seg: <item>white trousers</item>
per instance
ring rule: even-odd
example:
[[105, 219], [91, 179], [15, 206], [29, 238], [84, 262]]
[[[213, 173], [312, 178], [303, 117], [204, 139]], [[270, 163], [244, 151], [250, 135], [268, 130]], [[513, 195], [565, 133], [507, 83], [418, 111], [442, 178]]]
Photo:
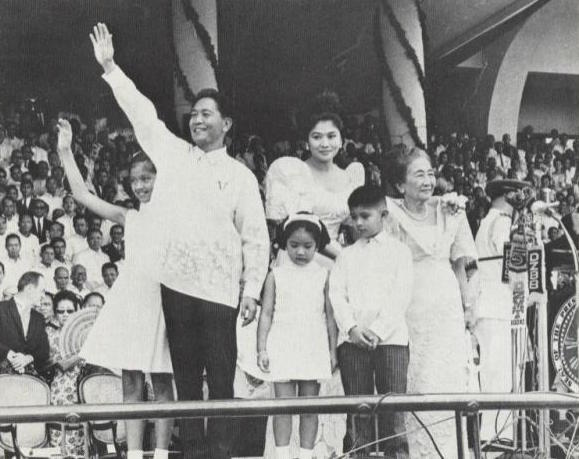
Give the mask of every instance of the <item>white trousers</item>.
[[[512, 391], [512, 353], [510, 320], [481, 318], [477, 323], [474, 333], [478, 341], [480, 349], [480, 359], [479, 368], [481, 392], [493, 392], [508, 393]], [[511, 411], [482, 411], [481, 436], [481, 441], [488, 441], [492, 439], [508, 424], [512, 422]], [[500, 433], [499, 438], [512, 439], [512, 427], [508, 426]]]

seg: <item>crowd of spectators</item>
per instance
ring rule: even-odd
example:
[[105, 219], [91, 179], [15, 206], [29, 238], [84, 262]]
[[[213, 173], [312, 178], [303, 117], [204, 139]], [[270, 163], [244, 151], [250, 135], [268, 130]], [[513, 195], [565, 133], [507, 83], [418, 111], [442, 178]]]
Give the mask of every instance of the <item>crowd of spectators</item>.
[[[0, 298], [6, 300], [17, 294], [19, 280], [25, 272], [36, 271], [44, 276], [47, 292], [36, 309], [44, 318], [50, 345], [48, 367], [58, 361], [47, 374], [56, 403], [77, 403], [75, 388], [83, 363], [77, 359], [63, 361], [59, 347], [59, 332], [71, 313], [83, 307], [101, 308], [124, 262], [124, 228], [93, 215], [77, 203], [71, 194], [57, 151], [57, 119], [47, 119], [41, 114], [24, 106], [24, 111], [0, 112]], [[507, 133], [498, 143], [492, 134], [482, 138], [456, 133], [431, 136], [427, 150], [437, 174], [436, 194], [455, 192], [468, 198], [467, 215], [474, 235], [491, 205], [484, 186], [498, 177], [530, 181], [540, 199], [548, 202], [559, 201], [559, 211], [563, 216], [573, 211], [579, 198], [577, 164], [579, 141], [553, 130], [548, 138], [542, 139], [526, 130], [515, 146]], [[139, 149], [131, 131], [122, 129], [111, 131], [102, 123], [84, 123], [78, 115], [61, 113], [70, 120], [74, 133], [73, 148], [76, 161], [87, 186], [94, 194], [111, 203], [129, 208], [138, 207], [138, 201], [130, 190], [129, 161]], [[368, 115], [362, 118], [352, 117], [347, 121], [343, 134], [344, 144], [334, 162], [343, 169], [356, 161], [364, 166], [366, 183], [389, 188], [387, 181], [389, 152], [385, 147], [374, 116]], [[263, 191], [268, 166], [279, 157], [291, 156], [306, 160], [309, 155], [306, 141], [283, 139], [269, 143], [257, 135], [246, 135], [230, 140], [229, 153], [253, 171]], [[541, 221], [542, 238], [546, 241], [557, 239], [560, 231], [556, 220], [545, 218]], [[80, 451], [79, 436], [71, 438], [70, 450]], [[0, 372], [15, 372], [15, 366], [3, 365]], [[30, 367], [37, 374], [41, 368], [33, 368], [37, 362], [31, 362]]]

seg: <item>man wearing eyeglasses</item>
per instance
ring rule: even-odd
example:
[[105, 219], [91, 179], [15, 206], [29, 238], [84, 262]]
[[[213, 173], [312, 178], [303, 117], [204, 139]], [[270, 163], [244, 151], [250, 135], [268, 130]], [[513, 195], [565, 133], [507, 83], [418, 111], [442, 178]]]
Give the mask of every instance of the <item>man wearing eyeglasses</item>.
[[45, 281], [43, 276], [36, 272], [30, 271], [23, 274], [18, 281], [18, 290], [14, 297], [7, 301], [0, 302], [0, 373], [17, 374], [29, 373], [36, 374], [47, 362], [49, 355], [49, 345], [43, 316], [32, 307], [39, 304], [45, 291]]

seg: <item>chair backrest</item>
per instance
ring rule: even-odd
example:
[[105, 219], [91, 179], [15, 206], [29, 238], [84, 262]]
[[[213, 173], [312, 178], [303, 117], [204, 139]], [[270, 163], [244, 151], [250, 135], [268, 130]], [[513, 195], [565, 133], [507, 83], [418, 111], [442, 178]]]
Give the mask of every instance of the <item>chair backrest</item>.
[[[45, 382], [38, 378], [28, 375], [12, 375], [4, 374], [0, 376], [0, 406], [8, 407], [19, 406], [46, 405], [50, 405], [50, 388]], [[18, 443], [20, 447], [31, 448], [38, 448], [46, 445], [48, 441], [46, 427], [45, 423], [28, 423], [16, 425]], [[14, 453], [14, 448], [11, 435], [10, 433], [2, 432], [0, 435], [0, 448]]]
[[[86, 377], [79, 383], [79, 394], [81, 403], [93, 404], [122, 403], [123, 399], [122, 381], [121, 377], [113, 374], [96, 373]], [[113, 444], [113, 434], [111, 430], [94, 430], [93, 433], [95, 438], [100, 441], [109, 444]], [[125, 440], [125, 423], [120, 420], [117, 424], [117, 441], [121, 442]], [[95, 421], [90, 424], [96, 425], [108, 423], [108, 421]]]

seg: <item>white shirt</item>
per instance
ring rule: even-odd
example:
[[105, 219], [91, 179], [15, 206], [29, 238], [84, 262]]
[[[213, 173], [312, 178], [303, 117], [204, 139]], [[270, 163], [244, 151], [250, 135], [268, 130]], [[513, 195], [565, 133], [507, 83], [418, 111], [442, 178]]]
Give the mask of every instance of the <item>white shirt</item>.
[[102, 219], [101, 229], [100, 227], [102, 234], [102, 244], [103, 246], [108, 244], [111, 242], [110, 231], [111, 228], [115, 223], [109, 220], [104, 219], [103, 221]]
[[22, 258], [28, 260], [31, 266], [35, 265], [39, 263], [40, 251], [40, 245], [39, 240], [37, 236], [31, 233], [28, 237], [19, 232], [18, 235], [20, 237], [21, 245], [21, 249], [20, 254]]
[[113, 287], [108, 287], [107, 285], [103, 283], [94, 290], [95, 292], [99, 293], [104, 297], [105, 301], [105, 304], [108, 300], [108, 295], [112, 288]]
[[507, 172], [511, 167], [511, 159], [503, 153], [499, 154], [496, 150], [492, 149], [489, 150], [488, 158], [495, 158], [496, 162], [497, 168], [501, 168], [504, 172]]
[[[0, 167], [7, 169], [10, 164], [11, 155], [13, 148], [10, 141], [6, 137], [0, 145]], [[8, 170], [5, 171], [8, 173]]]
[[8, 289], [12, 290], [14, 294], [17, 290], [17, 285], [20, 278], [27, 271], [31, 270], [32, 266], [29, 262], [21, 257], [15, 260], [11, 258], [4, 252], [4, 255], [1, 259], [5, 269], [5, 276], [2, 285], [4, 291]]
[[44, 161], [48, 163], [48, 153], [44, 148], [37, 146], [33, 146], [31, 149], [33, 153], [32, 160], [37, 163], [41, 161]]
[[[63, 208], [62, 198], [57, 196], [53, 196], [48, 193], [45, 193], [38, 197], [47, 204], [48, 208], [48, 218], [51, 219], [54, 210]], [[65, 217], [64, 216], [59, 218], [59, 220]], [[66, 227], [65, 229], [65, 235], [66, 233]]]
[[75, 234], [65, 239], [66, 245], [66, 251], [65, 255], [72, 261], [76, 255], [85, 250], [89, 249], [88, 243], [86, 238], [74, 233]]
[[31, 311], [32, 307], [24, 305], [19, 302], [14, 298], [20, 318], [22, 324], [24, 336], [27, 337], [29, 325], [30, 321]]
[[[503, 262], [501, 258], [495, 260], [481, 260], [478, 265], [481, 287], [481, 293], [478, 304], [478, 313], [480, 318], [489, 318], [507, 320], [511, 319], [513, 294], [509, 285], [501, 282]], [[511, 216], [495, 208], [491, 208], [486, 216], [482, 220], [476, 236], [475, 242], [479, 258], [502, 256], [505, 242], [509, 242], [511, 226]]]
[[152, 103], [142, 94], [117, 66], [113, 71], [103, 77], [111, 87], [116, 99], [133, 126], [138, 141], [154, 163], [158, 171], [153, 195], [150, 203], [159, 217], [159, 225], [151, 232], [150, 264], [157, 279], [170, 288], [189, 295], [236, 308], [239, 302], [240, 282], [244, 284], [243, 295], [259, 299], [269, 262], [269, 238], [257, 181], [250, 170], [228, 155], [225, 148], [206, 153], [171, 133], [159, 119]]
[[38, 272], [43, 275], [44, 279], [45, 279], [46, 291], [51, 292], [49, 293], [56, 294], [56, 286], [54, 278], [55, 276], [55, 270], [63, 265], [59, 262], [54, 261], [51, 266], [47, 266], [42, 263], [36, 264], [38, 265], [33, 266], [32, 270]]
[[67, 290], [68, 290], [72, 292], [81, 298], [81, 300], [85, 300], [84, 299], [91, 291], [85, 286], [83, 286], [82, 290], [80, 290], [75, 286], [74, 286], [71, 282], [67, 288]]
[[371, 239], [360, 239], [340, 253], [330, 275], [329, 294], [340, 333], [339, 342], [348, 341], [348, 332], [353, 326], [367, 327], [379, 336], [383, 345], [407, 345], [409, 340], [405, 314], [411, 300], [413, 280], [413, 263], [410, 249], [383, 231]]
[[17, 137], [10, 139], [7, 137], [13, 149], [20, 149], [24, 144], [24, 140]]
[[14, 215], [9, 220], [6, 216], [7, 222], [7, 228], [6, 235], [14, 233], [15, 234], [19, 234], [19, 230], [18, 221], [19, 220], [18, 215]]
[[56, 221], [64, 225], [64, 237], [65, 239], [70, 237], [76, 234], [73, 223], [73, 217], [70, 216], [65, 214], [57, 219]]
[[86, 288], [92, 291], [102, 283], [102, 273], [101, 268], [104, 263], [110, 262], [110, 258], [99, 249], [99, 251], [95, 251], [89, 248], [75, 255], [73, 262], [74, 265], [79, 264], [85, 267], [87, 275]]
[[571, 168], [565, 171], [565, 184], [568, 185], [572, 185], [573, 181], [574, 176], [575, 178], [576, 168], [572, 166], [571, 167]]

